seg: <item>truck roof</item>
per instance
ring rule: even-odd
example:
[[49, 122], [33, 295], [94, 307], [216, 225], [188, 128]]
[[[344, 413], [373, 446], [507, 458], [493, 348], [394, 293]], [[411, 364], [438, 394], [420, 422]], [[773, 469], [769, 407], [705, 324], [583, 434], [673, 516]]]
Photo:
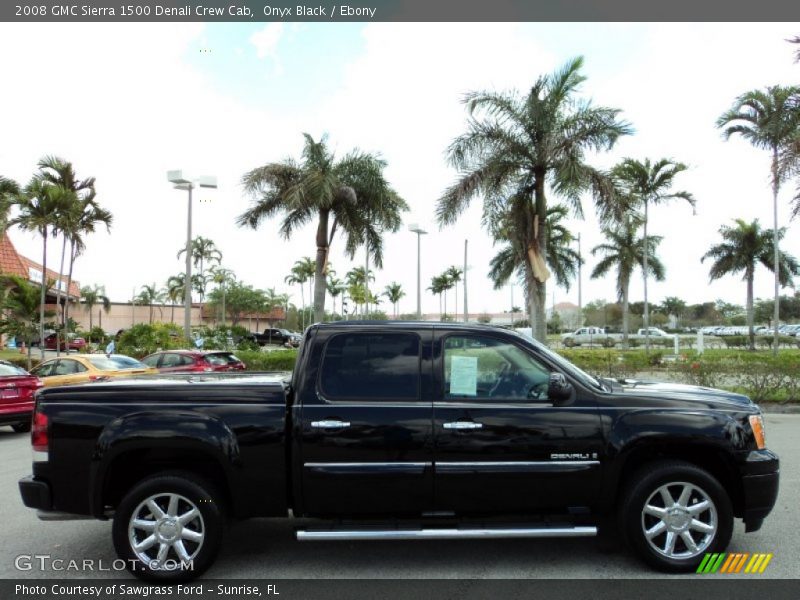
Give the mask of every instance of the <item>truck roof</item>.
[[322, 329], [365, 326], [392, 328], [404, 328], [413, 327], [423, 329], [435, 328], [462, 329], [488, 331], [492, 332], [501, 331], [512, 333], [516, 333], [513, 329], [502, 326], [478, 323], [451, 322], [431, 321], [401, 320], [388, 321], [380, 320], [352, 320], [348, 321], [340, 321], [317, 323], [311, 327], [318, 327]]

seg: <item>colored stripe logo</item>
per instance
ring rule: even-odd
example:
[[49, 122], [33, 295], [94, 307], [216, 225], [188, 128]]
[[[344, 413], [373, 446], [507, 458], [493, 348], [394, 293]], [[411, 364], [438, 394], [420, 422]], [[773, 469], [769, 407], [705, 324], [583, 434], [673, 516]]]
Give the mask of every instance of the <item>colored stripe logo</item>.
[[735, 573], [758, 574], [763, 573], [773, 557], [773, 553], [706, 553], [702, 561], [698, 567], [696, 573], [701, 574], [730, 574]]

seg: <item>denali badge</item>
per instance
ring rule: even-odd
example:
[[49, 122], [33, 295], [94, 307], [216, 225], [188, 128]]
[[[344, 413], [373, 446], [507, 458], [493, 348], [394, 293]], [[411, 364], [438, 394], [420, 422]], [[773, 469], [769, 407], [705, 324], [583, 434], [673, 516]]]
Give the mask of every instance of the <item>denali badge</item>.
[[597, 459], [597, 453], [592, 453], [591, 455], [588, 453], [552, 453], [550, 456], [551, 460], [584, 460]]

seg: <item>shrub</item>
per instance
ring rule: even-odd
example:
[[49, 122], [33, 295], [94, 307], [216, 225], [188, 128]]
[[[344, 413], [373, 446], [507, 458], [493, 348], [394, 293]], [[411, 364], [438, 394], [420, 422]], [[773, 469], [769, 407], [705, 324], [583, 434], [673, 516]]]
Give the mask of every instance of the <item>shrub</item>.
[[[27, 364], [27, 354], [20, 354], [19, 356], [9, 357], [3, 359], [23, 369], [28, 369]], [[31, 360], [31, 369], [36, 367], [41, 363], [40, 359], [32, 355]]]
[[117, 344], [117, 352], [139, 358], [160, 350], [187, 348], [192, 346], [189, 341], [184, 338], [182, 329], [178, 325], [171, 323], [160, 323], [148, 324], [142, 323], [133, 326], [123, 332]]
[[293, 349], [285, 349], [268, 352], [258, 351], [237, 351], [236, 355], [247, 364], [247, 371], [292, 371], [296, 362], [297, 354], [297, 350]]

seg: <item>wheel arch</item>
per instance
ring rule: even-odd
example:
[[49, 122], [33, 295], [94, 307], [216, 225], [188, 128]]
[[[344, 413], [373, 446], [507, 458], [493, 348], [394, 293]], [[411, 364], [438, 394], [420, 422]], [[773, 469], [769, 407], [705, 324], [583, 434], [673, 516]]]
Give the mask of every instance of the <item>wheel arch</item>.
[[615, 476], [615, 484], [608, 487], [614, 491], [614, 495], [607, 499], [606, 508], [610, 510], [617, 505], [623, 496], [625, 490], [635, 474], [648, 465], [658, 461], [673, 460], [683, 461], [704, 470], [716, 479], [729, 495], [735, 516], [742, 517], [744, 509], [744, 492], [741, 480], [738, 476], [736, 466], [731, 456], [722, 449], [718, 445], [660, 440], [651, 440], [638, 443], [620, 456], [621, 465]]

